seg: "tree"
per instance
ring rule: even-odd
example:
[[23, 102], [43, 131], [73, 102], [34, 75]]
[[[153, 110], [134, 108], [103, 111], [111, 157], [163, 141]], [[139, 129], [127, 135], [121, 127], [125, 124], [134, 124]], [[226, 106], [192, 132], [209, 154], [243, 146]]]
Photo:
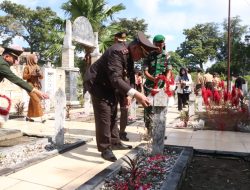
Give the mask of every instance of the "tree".
[[92, 26], [94, 32], [95, 31], [101, 32], [104, 25], [104, 22], [108, 20], [109, 17], [112, 20], [114, 14], [120, 11], [125, 9], [125, 6], [121, 3], [117, 5], [107, 8], [107, 4], [105, 0], [69, 0], [68, 2], [64, 3], [61, 7], [65, 12], [66, 15], [69, 15], [69, 17], [73, 22], [77, 17], [82, 16], [87, 17]]
[[179, 73], [180, 68], [185, 66], [185, 60], [181, 58], [179, 54], [175, 52], [171, 51], [169, 52], [168, 53], [169, 57], [168, 60], [168, 64], [173, 66], [173, 71], [174, 69], [175, 74]]
[[49, 58], [54, 60], [55, 52], [47, 57], [44, 57], [50, 48], [54, 45], [59, 43], [62, 44], [62, 37], [60, 33], [63, 31], [63, 22], [50, 8], [46, 8], [36, 7], [36, 10], [32, 10], [22, 5], [19, 5], [15, 3], [11, 3], [10, 1], [3, 1], [0, 5], [0, 10], [1, 10], [8, 14], [5, 16], [0, 16], [0, 32], [1, 30], [0, 36], [3, 40], [3, 45], [7, 45], [13, 41], [16, 36], [22, 37], [29, 45], [28, 49], [31, 53], [35, 52], [39, 52], [43, 59], [47, 59]]
[[127, 32], [128, 36], [128, 37], [133, 38], [135, 37], [138, 31], [141, 31], [145, 33], [147, 30], [148, 24], [146, 24], [144, 19], [139, 19], [135, 18], [129, 19], [123, 18], [119, 18], [118, 21], [113, 21], [111, 24], [112, 27], [114, 25], [119, 26], [120, 30], [125, 31]]
[[[241, 19], [237, 16], [231, 19], [231, 29], [230, 27], [231, 41], [231, 67], [230, 72], [231, 70], [231, 74], [239, 74], [244, 72], [244, 69], [248, 69], [244, 67], [245, 59], [247, 52], [247, 50], [243, 41], [243, 37], [247, 34], [247, 26], [243, 26], [239, 23], [241, 23]], [[221, 59], [218, 60], [226, 61], [227, 59], [227, 43], [228, 45], [227, 38], [228, 34], [227, 30], [228, 26], [227, 20], [224, 20], [224, 21], [222, 25], [224, 30], [221, 37], [222, 41], [221, 45], [220, 46], [220, 50], [217, 57]]]
[[[106, 44], [104, 44], [100, 46], [101, 52], [102, 50], [107, 48], [107, 47], [110, 43], [110, 38], [107, 38], [107, 35], [111, 32], [106, 29], [105, 22], [109, 21], [108, 20], [108, 18], [113, 19], [113, 15], [118, 12], [125, 9], [124, 5], [120, 3], [120, 4], [107, 8], [107, 4], [105, 0], [69, 0], [68, 2], [64, 3], [61, 7], [65, 12], [66, 15], [68, 15], [70, 20], [73, 21], [79, 16], [83, 16], [87, 18], [92, 26], [94, 32], [98, 32], [99, 42], [101, 38]], [[84, 60], [80, 60], [76, 58], [75, 61], [78, 62], [74, 65], [77, 65], [80, 69], [81, 75], [83, 78], [84, 74], [83, 73], [86, 67], [86, 64]], [[80, 45], [76, 45], [76, 51], [80, 52], [81, 50], [82, 52], [82, 48]]]
[[118, 21], [115, 21], [111, 22], [111, 24], [105, 28], [101, 39], [99, 41], [99, 47], [101, 52], [103, 52], [114, 43], [114, 38], [113, 36], [118, 32], [123, 31], [127, 33], [127, 41], [130, 41], [134, 39], [139, 31], [141, 31], [145, 33], [147, 31], [147, 27], [148, 25], [146, 24], [144, 19], [142, 19], [138, 20], [137, 18], [129, 19], [123, 18], [119, 18]]
[[190, 29], [185, 29], [184, 31], [184, 35], [186, 35], [186, 39], [176, 51], [181, 57], [186, 59], [187, 65], [188, 66], [194, 66], [199, 65], [203, 70], [203, 64], [207, 62], [207, 60], [211, 60], [215, 58], [216, 58], [217, 52], [217, 48], [218, 50], [220, 40], [219, 39], [219, 33], [217, 24], [213, 23], [207, 23], [205, 24], [198, 24], [194, 27]]

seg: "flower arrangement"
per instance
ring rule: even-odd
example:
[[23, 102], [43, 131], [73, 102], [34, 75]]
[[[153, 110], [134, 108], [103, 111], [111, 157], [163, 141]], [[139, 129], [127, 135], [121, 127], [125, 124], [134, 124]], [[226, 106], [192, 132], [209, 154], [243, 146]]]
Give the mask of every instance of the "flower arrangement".
[[173, 151], [165, 150], [163, 155], [157, 154], [159, 155], [151, 155], [144, 150], [144, 151], [139, 152], [137, 156], [133, 159], [127, 156], [125, 159], [123, 159], [127, 166], [121, 168], [119, 172], [115, 175], [106, 180], [102, 190], [142, 190], [155, 189], [159, 189], [169, 173], [172, 169], [177, 159], [179, 154]]
[[151, 95], [153, 96], [158, 92], [160, 91], [157, 91], [159, 82], [161, 83], [164, 82], [165, 92], [168, 96], [172, 96], [173, 94], [171, 89], [171, 85], [174, 85], [174, 81], [173, 77], [172, 79], [166, 79], [168, 78], [164, 75], [158, 75], [155, 80], [154, 88], [151, 91]]
[[206, 113], [203, 115], [200, 114], [200, 117], [205, 117], [206, 123], [206, 127], [204, 127], [208, 129], [227, 130], [238, 131], [238, 123], [246, 123], [250, 124], [250, 114], [245, 100], [243, 94], [241, 90], [234, 87], [233, 86], [232, 91], [227, 91], [222, 84], [221, 90], [216, 89], [212, 91], [208, 89], [203, 88], [202, 93], [203, 101], [206, 107]]
[[0, 115], [7, 116], [9, 113], [11, 106], [11, 102], [10, 98], [9, 98], [5, 95], [1, 95], [0, 93], [0, 98], [6, 99], [8, 103], [8, 106], [6, 108], [0, 107]]

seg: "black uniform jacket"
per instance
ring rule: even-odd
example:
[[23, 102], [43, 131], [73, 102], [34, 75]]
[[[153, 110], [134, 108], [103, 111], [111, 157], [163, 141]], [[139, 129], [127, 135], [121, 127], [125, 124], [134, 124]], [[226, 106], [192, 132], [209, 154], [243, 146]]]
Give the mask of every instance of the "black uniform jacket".
[[85, 74], [84, 84], [84, 88], [90, 92], [94, 97], [109, 99], [114, 97], [116, 92], [118, 92], [123, 95], [126, 95], [131, 88], [128, 82], [126, 81], [128, 56], [129, 54], [128, 50], [125, 44], [119, 42], [116, 43], [106, 50], [104, 54], [93, 64], [88, 69]]

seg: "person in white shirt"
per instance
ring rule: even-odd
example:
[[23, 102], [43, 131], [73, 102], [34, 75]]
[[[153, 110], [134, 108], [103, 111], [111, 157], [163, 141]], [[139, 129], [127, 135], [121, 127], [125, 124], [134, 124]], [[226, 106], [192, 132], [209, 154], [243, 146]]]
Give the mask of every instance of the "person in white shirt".
[[177, 91], [176, 89], [178, 96], [178, 110], [181, 111], [182, 109], [183, 107], [184, 109], [187, 103], [189, 94], [191, 93], [191, 89], [192, 79], [190, 74], [188, 74], [185, 68], [181, 68], [179, 72], [179, 75], [176, 76], [175, 81], [175, 82], [177, 86]]

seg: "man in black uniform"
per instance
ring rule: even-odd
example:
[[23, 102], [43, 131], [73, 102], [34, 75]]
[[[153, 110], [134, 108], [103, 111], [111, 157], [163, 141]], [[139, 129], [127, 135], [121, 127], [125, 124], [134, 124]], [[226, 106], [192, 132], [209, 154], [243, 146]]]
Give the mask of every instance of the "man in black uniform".
[[132, 88], [130, 86], [126, 81], [128, 74], [128, 68], [134, 63], [129, 60], [129, 55], [133, 60], [145, 57], [145, 49], [150, 50], [158, 49], [150, 43], [141, 33], [138, 33], [138, 40], [143, 39], [146, 45], [143, 49], [134, 43], [131, 46], [127, 47], [125, 43], [126, 39], [126, 34], [122, 32], [116, 35], [117, 39], [116, 43], [106, 50], [104, 54], [93, 64], [90, 67], [85, 74], [84, 88], [90, 92], [92, 99], [95, 117], [96, 137], [98, 151], [100, 151], [103, 158], [113, 162], [117, 160], [112, 151], [113, 150], [131, 149], [132, 147], [122, 143], [119, 137], [119, 130], [117, 124], [117, 114], [118, 94], [127, 95], [126, 101], [128, 105], [133, 97], [145, 107], [149, 106], [149, 101], [146, 96]]

